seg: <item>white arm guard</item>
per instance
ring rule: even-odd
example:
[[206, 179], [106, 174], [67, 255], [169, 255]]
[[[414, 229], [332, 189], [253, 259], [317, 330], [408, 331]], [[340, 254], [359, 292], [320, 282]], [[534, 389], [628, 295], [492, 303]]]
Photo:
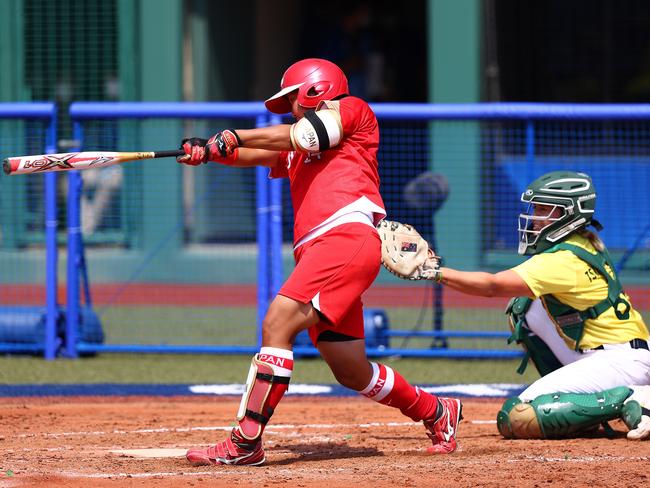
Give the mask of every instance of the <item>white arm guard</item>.
[[326, 150], [337, 145], [341, 140], [343, 133], [342, 126], [339, 113], [334, 110], [328, 109], [306, 112], [304, 117], [291, 126], [290, 136], [292, 144], [295, 150], [303, 152], [314, 153]]

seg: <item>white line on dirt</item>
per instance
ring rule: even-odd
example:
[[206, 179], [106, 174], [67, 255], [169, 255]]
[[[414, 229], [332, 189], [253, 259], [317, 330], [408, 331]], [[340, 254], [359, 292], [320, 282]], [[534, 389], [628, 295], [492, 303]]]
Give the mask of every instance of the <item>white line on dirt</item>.
[[[240, 476], [248, 471], [253, 472], [264, 468], [239, 466], [235, 469], [217, 469], [205, 471], [185, 471], [185, 470], [166, 472], [100, 473], [86, 473], [71, 471], [57, 472], [56, 475], [72, 478], [105, 479], [116, 478], [154, 478], [176, 476], [190, 477], [205, 476], [217, 477]], [[538, 456], [523, 456], [517, 459], [508, 459], [508, 463], [517, 463], [533, 461], [544, 462], [569, 462], [587, 464], [606, 461], [649, 461], [650, 457], [646, 456], [604, 456], [580, 456], [567, 458]], [[308, 474], [312, 472], [322, 473], [322, 468], [301, 467], [288, 469], [274, 469], [274, 475], [281, 475], [285, 473], [293, 475], [299, 474]], [[336, 468], [330, 471], [344, 472], [352, 470], [345, 468]], [[468, 463], [465, 458], [463, 464]], [[402, 450], [390, 452], [402, 452]], [[414, 452], [411, 450], [403, 452]]]
[[215, 470], [213, 471], [187, 472], [183, 471], [171, 472], [163, 472], [147, 473], [143, 472], [137, 473], [91, 473], [65, 472], [57, 473], [64, 477], [73, 478], [90, 478], [94, 479], [101, 478], [153, 478], [158, 477], [181, 476], [215, 476], [237, 474], [234, 470], [231, 474], [226, 470], [219, 471]]
[[506, 462], [513, 463], [530, 461], [547, 462], [561, 462], [584, 463], [607, 461], [607, 462], [614, 461], [646, 461], [650, 460], [650, 457], [646, 456], [612, 456], [608, 455], [596, 456], [572, 456], [568, 455], [563, 457], [557, 457], [535, 456], [527, 455], [517, 459], [510, 459]]
[[[118, 478], [152, 478], [176, 476], [209, 476], [213, 477], [224, 476], [234, 476], [241, 477], [243, 473], [259, 471], [264, 468], [256, 467], [237, 466], [235, 470], [227, 466], [222, 469], [217, 469], [206, 471], [197, 471], [156, 472], [152, 473], [139, 472], [133, 473], [84, 473], [71, 471], [57, 472], [56, 475], [72, 478], [89, 478], [93, 479]], [[274, 476], [286, 474], [294, 475], [298, 473], [302, 474], [313, 473], [321, 473], [323, 469], [317, 468], [291, 468], [273, 469]], [[354, 472], [354, 469], [342, 468], [327, 469], [330, 472]]]
[[[233, 424], [226, 426], [204, 426], [177, 428], [163, 428], [126, 430], [118, 429], [111, 431], [79, 431], [55, 433], [18, 434], [15, 438], [24, 438], [41, 437], [52, 438], [78, 436], [99, 436], [103, 435], [128, 434], [167, 433], [173, 432], [177, 433], [199, 431], [229, 431], [233, 428]], [[302, 428], [325, 429], [354, 428], [382, 428], [409, 427], [421, 424], [418, 422], [371, 422], [373, 423], [351, 424], [281, 424], [269, 426], [265, 431], [272, 432], [275, 430], [284, 430], [288, 429], [292, 430]], [[469, 423], [476, 424], [492, 424], [497, 422], [494, 420], [473, 420]]]

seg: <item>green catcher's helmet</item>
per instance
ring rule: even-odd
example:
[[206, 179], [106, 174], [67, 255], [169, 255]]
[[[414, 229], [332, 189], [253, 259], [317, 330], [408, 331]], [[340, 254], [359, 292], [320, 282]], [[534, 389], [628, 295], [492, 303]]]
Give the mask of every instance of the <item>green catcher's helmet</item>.
[[[596, 193], [591, 179], [587, 174], [569, 171], [555, 171], [543, 175], [529, 185], [521, 197], [521, 201], [528, 204], [527, 212], [519, 215], [519, 239], [518, 254], [523, 255], [532, 255], [540, 253], [548, 249], [572, 233], [592, 223], [598, 230], [602, 229], [599, 223], [593, 219], [596, 201]], [[533, 215], [534, 205], [548, 205], [549, 211], [544, 215]], [[542, 228], [535, 229], [534, 221], [548, 221], [549, 223]], [[558, 216], [553, 214], [559, 208], [563, 212]]]

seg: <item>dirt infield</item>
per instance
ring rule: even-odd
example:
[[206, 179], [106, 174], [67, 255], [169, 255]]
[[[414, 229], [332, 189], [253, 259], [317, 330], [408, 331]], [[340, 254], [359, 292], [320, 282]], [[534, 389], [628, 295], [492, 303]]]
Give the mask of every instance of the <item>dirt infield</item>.
[[168, 449], [167, 453], [174, 454], [191, 446], [208, 444], [222, 438], [230, 426], [239, 400], [235, 398], [56, 397], [52, 398], [0, 398], [0, 487], [94, 487], [137, 486], [156, 487], [249, 486], [334, 487], [351, 485], [381, 487], [447, 486], [454, 487], [606, 486], [647, 487], [650, 482], [650, 442], [626, 441], [621, 423], [611, 424], [619, 433], [610, 440], [601, 433], [590, 438], [558, 441], [505, 441], [497, 434], [494, 419], [501, 401], [464, 400], [465, 419], [459, 430], [459, 450], [452, 455], [434, 456], [425, 453], [428, 442], [422, 427], [409, 421], [397, 411], [361, 398], [287, 398], [280, 405], [266, 434], [267, 464], [258, 468], [192, 467], [181, 457], [139, 458], [113, 452], [128, 449]]

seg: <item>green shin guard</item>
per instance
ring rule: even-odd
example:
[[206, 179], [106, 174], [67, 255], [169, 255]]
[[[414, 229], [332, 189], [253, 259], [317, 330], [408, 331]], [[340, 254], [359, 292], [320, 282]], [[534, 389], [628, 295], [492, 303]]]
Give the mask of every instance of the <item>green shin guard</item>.
[[585, 394], [569, 393], [559, 393], [542, 395], [529, 402], [524, 403], [518, 398], [511, 398], [506, 401], [497, 416], [497, 426], [501, 434], [506, 438], [531, 439], [545, 439], [564, 438], [591, 429], [606, 421], [621, 417], [624, 402], [633, 391], [626, 387], [618, 387], [596, 393]]

